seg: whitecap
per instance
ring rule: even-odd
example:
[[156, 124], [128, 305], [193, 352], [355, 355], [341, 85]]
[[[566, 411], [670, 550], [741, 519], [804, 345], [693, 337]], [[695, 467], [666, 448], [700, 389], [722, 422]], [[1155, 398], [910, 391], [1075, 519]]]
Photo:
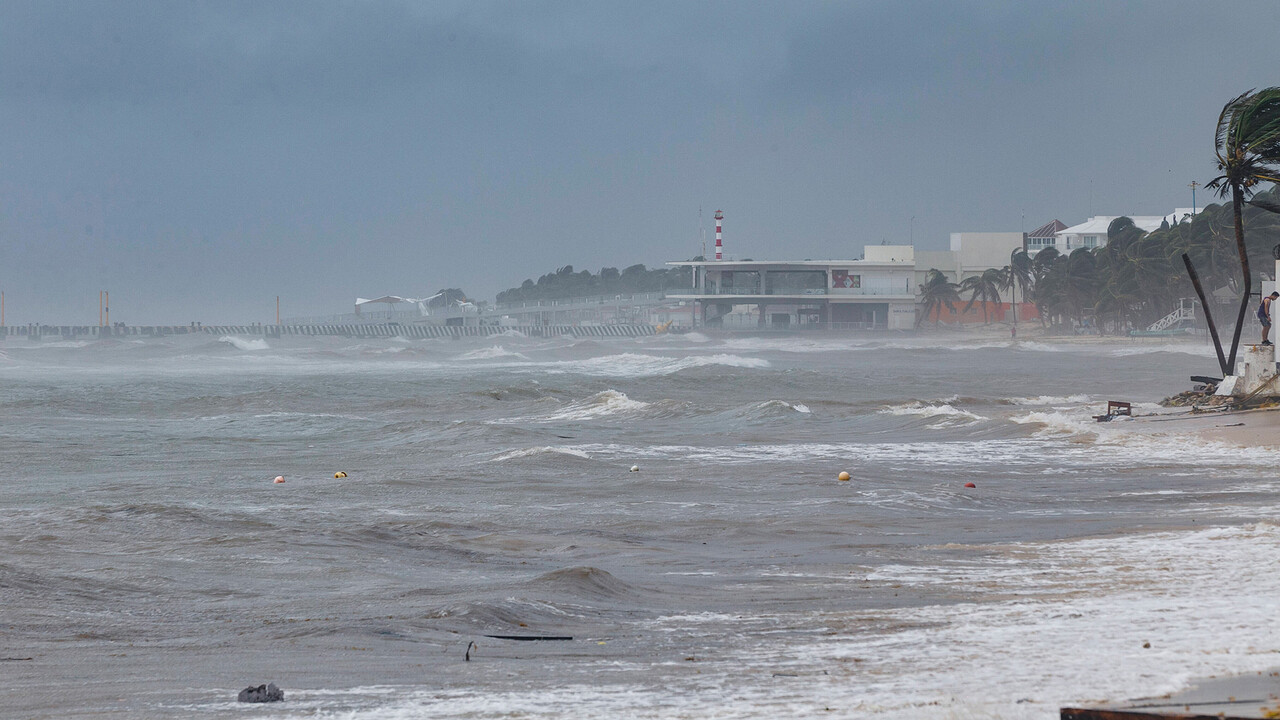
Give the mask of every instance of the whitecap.
[[583, 401], [572, 403], [556, 412], [540, 419], [545, 422], [572, 421], [599, 418], [617, 414], [641, 411], [649, 407], [649, 403], [630, 399], [625, 393], [610, 389], [591, 396]]
[[488, 360], [502, 358], [510, 358], [524, 360], [528, 359], [526, 356], [518, 352], [506, 350], [502, 345], [496, 345], [486, 348], [478, 349], [459, 356], [458, 360]]
[[240, 350], [249, 351], [257, 351], [270, 349], [265, 339], [258, 338], [252, 339], [246, 339], [233, 336], [224, 336], [219, 338], [219, 342], [230, 344]]
[[519, 449], [500, 454], [491, 459], [490, 462], [500, 462], [515, 459], [541, 456], [546, 455], [559, 455], [585, 459], [590, 459], [590, 454], [577, 449], [565, 447], [544, 446]]

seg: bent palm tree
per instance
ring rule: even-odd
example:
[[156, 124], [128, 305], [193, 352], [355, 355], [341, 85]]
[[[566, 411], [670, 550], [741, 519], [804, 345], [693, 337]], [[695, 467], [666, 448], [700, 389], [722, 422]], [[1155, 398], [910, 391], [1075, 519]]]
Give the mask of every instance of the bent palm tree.
[[980, 300], [983, 304], [984, 323], [989, 323], [988, 308], [988, 303], [1000, 303], [1000, 289], [1006, 282], [1002, 270], [994, 268], [989, 268], [980, 275], [969, 277], [960, 282], [959, 291], [970, 293], [970, 299], [963, 310], [966, 312]]
[[916, 324], [917, 328], [932, 312], [935, 316], [935, 326], [940, 322], [940, 311], [944, 305], [950, 310], [954, 311], [954, 306], [960, 299], [957, 289], [957, 285], [947, 280], [946, 276], [936, 268], [931, 268], [927, 275], [926, 282], [919, 286], [924, 311]]
[[1010, 255], [1010, 264], [1003, 269], [1005, 283], [1002, 288], [1010, 291], [1013, 315], [1013, 322], [1016, 327], [1018, 316], [1018, 310], [1016, 302], [1017, 292], [1020, 288], [1024, 304], [1027, 299], [1027, 290], [1032, 282], [1032, 261], [1026, 250], [1022, 248], [1015, 248]]
[[1256, 185], [1263, 181], [1280, 182], [1280, 87], [1272, 87], [1259, 91], [1248, 91], [1230, 101], [1224, 106], [1218, 122], [1216, 137], [1216, 151], [1219, 170], [1222, 174], [1208, 183], [1207, 187], [1217, 189], [1219, 196], [1224, 197], [1229, 193], [1232, 199], [1236, 246], [1243, 277], [1242, 295], [1227, 366], [1234, 371], [1236, 356], [1246, 314], [1251, 298], [1251, 273], [1243, 226], [1243, 204], [1255, 191]]

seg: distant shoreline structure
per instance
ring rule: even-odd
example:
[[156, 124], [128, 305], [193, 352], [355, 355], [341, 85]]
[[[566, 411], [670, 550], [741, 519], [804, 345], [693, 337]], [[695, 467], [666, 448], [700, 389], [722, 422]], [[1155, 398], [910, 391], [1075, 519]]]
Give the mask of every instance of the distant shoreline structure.
[[447, 338], [499, 336], [516, 333], [528, 336], [558, 337], [562, 336], [587, 337], [637, 337], [658, 334], [658, 326], [649, 324], [613, 325], [583, 325], [463, 326], [426, 324], [365, 323], [361, 324], [207, 325], [92, 326], [78, 325], [42, 325], [0, 326], [0, 341], [19, 338], [33, 340], [53, 339], [76, 340], [119, 338], [156, 338], [193, 335], [222, 336], [234, 335], [270, 338], [332, 336], [363, 338]]

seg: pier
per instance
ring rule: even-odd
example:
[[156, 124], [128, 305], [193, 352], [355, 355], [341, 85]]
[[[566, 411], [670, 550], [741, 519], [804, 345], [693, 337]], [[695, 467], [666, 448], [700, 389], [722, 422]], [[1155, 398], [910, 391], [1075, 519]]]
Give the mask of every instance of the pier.
[[254, 336], [268, 338], [331, 336], [358, 338], [450, 338], [495, 336], [515, 332], [528, 336], [549, 337], [638, 337], [656, 334], [657, 326], [645, 324], [576, 326], [572, 325], [468, 326], [378, 323], [269, 325], [156, 325], [148, 326], [44, 325], [0, 326], [0, 341], [11, 338], [21, 338], [29, 340], [76, 340], [118, 338], [157, 338], [189, 335], [230, 336]]

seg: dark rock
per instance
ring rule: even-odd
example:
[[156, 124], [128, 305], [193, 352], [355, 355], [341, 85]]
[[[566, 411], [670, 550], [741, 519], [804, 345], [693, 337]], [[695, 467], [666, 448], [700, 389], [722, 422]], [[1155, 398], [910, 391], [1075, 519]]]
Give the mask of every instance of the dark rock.
[[238, 693], [238, 702], [255, 703], [261, 703], [283, 701], [284, 697], [284, 692], [273, 683], [246, 688]]

